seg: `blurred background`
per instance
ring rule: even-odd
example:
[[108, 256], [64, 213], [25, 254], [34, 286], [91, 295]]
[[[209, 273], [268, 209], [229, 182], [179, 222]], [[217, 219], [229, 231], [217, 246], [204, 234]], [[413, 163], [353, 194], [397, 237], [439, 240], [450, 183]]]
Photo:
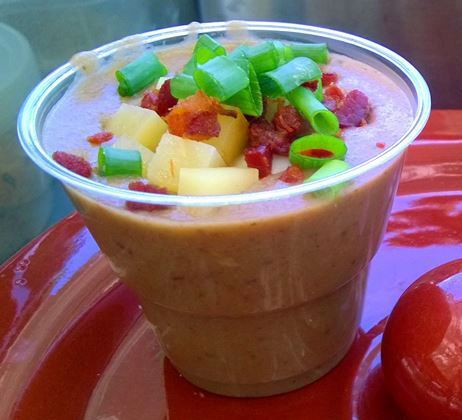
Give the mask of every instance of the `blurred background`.
[[58, 184], [35, 167], [19, 148], [15, 128], [17, 112], [25, 96], [38, 81], [53, 69], [66, 61], [76, 52], [91, 49], [124, 36], [154, 29], [197, 21], [201, 22], [237, 19], [282, 21], [315, 25], [337, 29], [365, 37], [391, 48], [409, 60], [420, 70], [431, 87], [434, 108], [462, 108], [462, 34], [462, 0], [440, 0], [436, 2], [415, 0], [212, 0], [0, 0], [0, 246], [0, 263], [49, 226], [71, 212], [72, 207]]

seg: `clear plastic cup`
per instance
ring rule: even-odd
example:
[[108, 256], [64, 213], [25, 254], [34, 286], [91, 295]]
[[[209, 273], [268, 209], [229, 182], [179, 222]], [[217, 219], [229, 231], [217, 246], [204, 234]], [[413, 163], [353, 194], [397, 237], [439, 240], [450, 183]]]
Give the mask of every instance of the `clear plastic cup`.
[[[366, 40], [336, 31], [300, 25], [269, 22], [245, 22], [246, 30], [262, 39], [266, 38], [306, 42], [327, 42], [330, 50], [363, 61], [384, 73], [403, 89], [411, 104], [414, 115], [412, 123], [400, 140], [373, 158], [338, 175], [317, 181], [275, 190], [220, 196], [197, 197], [149, 194], [120, 189], [79, 177], [55, 163], [41, 146], [41, 131], [47, 115], [74, 78], [76, 70], [68, 63], [52, 73], [37, 86], [26, 101], [19, 118], [18, 128], [22, 144], [29, 156], [43, 169], [63, 182], [70, 196], [102, 250], [119, 276], [137, 295], [147, 317], [153, 325], [167, 355], [175, 367], [191, 382], [209, 391], [231, 396], [261, 396], [286, 392], [312, 382], [333, 368], [346, 354], [355, 336], [361, 313], [369, 263], [380, 243], [399, 178], [404, 151], [424, 127], [430, 111], [430, 95], [426, 84], [419, 73], [406, 61], [388, 49]], [[142, 34], [136, 40], [141, 44], [157, 46], [176, 45], [190, 36], [191, 27], [181, 26]], [[122, 207], [125, 200], [175, 206], [152, 214], [130, 212]], [[220, 37], [228, 29], [229, 23], [195, 24], [194, 31]], [[95, 50], [101, 59], [111, 58], [127, 43], [116, 42]], [[332, 196], [309, 194], [339, 183], [347, 183], [338, 195]]]

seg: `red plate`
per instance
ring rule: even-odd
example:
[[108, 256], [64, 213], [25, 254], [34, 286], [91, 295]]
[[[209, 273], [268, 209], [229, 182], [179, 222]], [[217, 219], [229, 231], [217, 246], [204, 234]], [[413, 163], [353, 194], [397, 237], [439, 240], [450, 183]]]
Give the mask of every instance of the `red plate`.
[[421, 138], [410, 147], [400, 186], [384, 241], [371, 266], [364, 313], [357, 339], [347, 357], [327, 376], [303, 389], [284, 395], [257, 399], [237, 399], [217, 396], [202, 391], [183, 380], [163, 357], [155, 336], [144, 319], [132, 294], [117, 280], [78, 216], [72, 215], [32, 242], [0, 269], [0, 419], [41, 419], [158, 420], [292, 419], [404, 419], [384, 391], [380, 367], [379, 343], [386, 317], [403, 290], [416, 279], [434, 267], [459, 258], [462, 231], [462, 111], [449, 111], [434, 111]]

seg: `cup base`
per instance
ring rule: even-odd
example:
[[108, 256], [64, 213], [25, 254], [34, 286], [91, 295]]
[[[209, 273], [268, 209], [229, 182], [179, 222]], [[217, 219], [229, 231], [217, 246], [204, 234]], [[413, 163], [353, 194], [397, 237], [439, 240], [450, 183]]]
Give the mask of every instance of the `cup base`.
[[319, 379], [333, 369], [345, 356], [351, 346], [349, 344], [326, 363], [315, 368], [294, 376], [280, 380], [264, 383], [246, 384], [228, 383], [224, 383], [208, 380], [188, 373], [184, 371], [180, 371], [181, 375], [189, 382], [198, 387], [209, 392], [225, 396], [234, 397], [263, 397], [286, 393], [303, 387]]

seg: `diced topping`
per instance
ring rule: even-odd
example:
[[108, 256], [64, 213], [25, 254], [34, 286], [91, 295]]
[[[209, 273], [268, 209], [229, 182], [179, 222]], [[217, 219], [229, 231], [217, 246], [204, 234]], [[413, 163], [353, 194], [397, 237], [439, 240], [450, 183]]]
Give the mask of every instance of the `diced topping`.
[[271, 174], [272, 160], [272, 150], [270, 144], [262, 144], [255, 147], [250, 147], [244, 150], [244, 154], [246, 163], [248, 167], [258, 169], [259, 173], [259, 179], [263, 178]]
[[141, 107], [155, 111], [162, 117], [168, 114], [171, 108], [177, 104], [178, 100], [172, 96], [170, 88], [170, 80], [166, 80], [158, 91], [156, 90], [145, 93], [142, 99], [141, 103]]
[[[135, 181], [129, 183], [128, 188], [129, 190], [149, 193], [166, 194], [169, 192], [164, 188], [157, 187], [142, 181]], [[165, 209], [167, 206], [155, 204], [138, 202], [128, 201], [126, 203], [126, 208], [132, 211], [147, 211], [149, 212], [161, 209]]]
[[107, 132], [103, 131], [87, 137], [87, 141], [92, 144], [95, 145], [99, 145], [105, 142], [109, 141], [113, 138], [113, 134], [111, 132]]
[[343, 101], [335, 112], [339, 121], [340, 128], [351, 127], [358, 127], [365, 124], [370, 111], [369, 101], [366, 95], [358, 90], [353, 90], [348, 93]]
[[384, 149], [386, 145], [384, 142], [377, 142], [376, 145], [377, 148]]
[[276, 129], [280, 131], [285, 132], [290, 136], [294, 136], [301, 128], [303, 123], [303, 119], [294, 107], [290, 105], [282, 105], [280, 104], [276, 113], [273, 119], [273, 123]]
[[328, 109], [331, 111], [335, 111], [338, 107], [345, 96], [343, 92], [339, 87], [335, 85], [331, 85], [324, 90], [324, 98], [323, 103], [326, 107]]
[[302, 169], [298, 166], [296, 165], [291, 165], [280, 175], [279, 179], [285, 183], [294, 184], [302, 182], [304, 178], [304, 173]]
[[336, 73], [323, 73], [321, 79], [323, 88], [324, 87], [329, 86], [336, 83], [338, 79], [338, 77]]
[[57, 151], [52, 154], [52, 158], [59, 164], [69, 170], [75, 173], [84, 177], [88, 178], [92, 175], [92, 170], [91, 166], [88, 161], [81, 157], [76, 155], [61, 151]]
[[286, 132], [279, 131], [269, 122], [265, 118], [261, 117], [251, 122], [249, 126], [249, 145], [252, 147], [256, 147], [260, 145], [269, 145], [274, 153], [278, 154], [287, 155], [290, 146], [290, 142]]
[[196, 140], [206, 140], [212, 137], [218, 136], [220, 132], [220, 126], [218, 122], [218, 111], [222, 109], [221, 105], [215, 99], [208, 96], [201, 91], [197, 91], [195, 94], [183, 100], [180, 100], [172, 109], [166, 118], [170, 133], [178, 136]]
[[158, 112], [157, 111], [158, 107], [159, 95], [159, 91], [157, 90], [153, 90], [151, 91], [145, 92], [141, 101], [140, 106], [143, 108]]
[[314, 92], [316, 91], [318, 84], [318, 80], [314, 80], [312, 81], [308, 81], [302, 84], [302, 86], [309, 89]]
[[138, 150], [122, 149], [111, 147], [100, 147], [98, 154], [98, 171], [101, 176], [130, 175], [140, 176], [142, 173], [142, 161], [141, 154]]

